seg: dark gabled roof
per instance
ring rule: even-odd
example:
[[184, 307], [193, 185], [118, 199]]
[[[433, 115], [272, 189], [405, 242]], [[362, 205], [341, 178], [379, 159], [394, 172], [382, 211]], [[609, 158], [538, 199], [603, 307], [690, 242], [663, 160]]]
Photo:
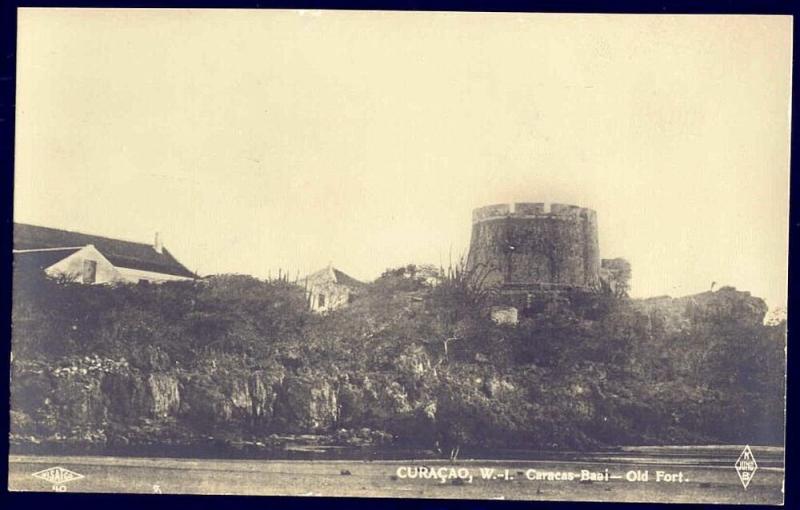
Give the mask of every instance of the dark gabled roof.
[[15, 253], [13, 255], [13, 262], [15, 269], [19, 270], [24, 269], [34, 269], [43, 270], [62, 260], [78, 251], [81, 248], [68, 248], [64, 249]]
[[91, 244], [115, 266], [192, 278], [198, 277], [174, 258], [165, 247], [160, 254], [149, 243], [139, 243], [45, 227], [14, 223], [14, 250], [24, 250], [54, 248], [72, 248], [81, 247]]

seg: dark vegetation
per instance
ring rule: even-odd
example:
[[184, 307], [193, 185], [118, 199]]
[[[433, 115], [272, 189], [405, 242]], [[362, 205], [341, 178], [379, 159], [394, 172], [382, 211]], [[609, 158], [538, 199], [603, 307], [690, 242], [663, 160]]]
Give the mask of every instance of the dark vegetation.
[[680, 299], [631, 300], [617, 292], [578, 294], [554, 301], [515, 326], [494, 324], [485, 312], [493, 294], [478, 291], [470, 274], [453, 270], [434, 286], [413, 266], [389, 271], [368, 286], [348, 308], [321, 317], [307, 312], [302, 288], [285, 281], [264, 282], [244, 275], [213, 276], [204, 281], [111, 286], [87, 286], [25, 275], [16, 276], [13, 310], [12, 444], [52, 441], [108, 445], [131, 444], [177, 445], [199, 440], [268, 442], [278, 434], [317, 433], [344, 444], [376, 444], [432, 448], [509, 447], [581, 449], [624, 444], [783, 443], [785, 321], [765, 326], [765, 302], [730, 287]]

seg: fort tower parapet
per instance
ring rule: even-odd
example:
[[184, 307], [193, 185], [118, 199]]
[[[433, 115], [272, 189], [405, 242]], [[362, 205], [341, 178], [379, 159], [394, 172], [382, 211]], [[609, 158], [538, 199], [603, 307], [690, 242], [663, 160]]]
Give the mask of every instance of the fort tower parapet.
[[600, 263], [596, 212], [592, 209], [562, 204], [530, 203], [493, 204], [475, 209], [472, 215], [472, 232], [467, 267], [480, 277], [483, 285], [508, 289], [563, 288], [595, 288], [599, 283]]

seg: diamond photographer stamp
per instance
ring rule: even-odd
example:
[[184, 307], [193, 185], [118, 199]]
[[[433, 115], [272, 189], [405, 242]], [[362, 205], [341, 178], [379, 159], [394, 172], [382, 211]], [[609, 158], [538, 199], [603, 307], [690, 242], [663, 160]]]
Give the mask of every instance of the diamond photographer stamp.
[[735, 468], [745, 490], [746, 490], [758, 468], [758, 467], [749, 445], [746, 445], [735, 464]]

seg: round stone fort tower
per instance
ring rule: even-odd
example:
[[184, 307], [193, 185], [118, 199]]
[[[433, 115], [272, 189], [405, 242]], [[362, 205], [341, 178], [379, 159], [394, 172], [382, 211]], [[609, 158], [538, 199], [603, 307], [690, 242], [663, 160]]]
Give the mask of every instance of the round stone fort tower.
[[491, 205], [475, 209], [472, 216], [472, 230], [467, 265], [482, 287], [489, 286], [507, 290], [522, 290], [572, 288], [595, 288], [599, 282], [600, 263], [596, 211], [572, 205], [535, 203], [515, 203]]

